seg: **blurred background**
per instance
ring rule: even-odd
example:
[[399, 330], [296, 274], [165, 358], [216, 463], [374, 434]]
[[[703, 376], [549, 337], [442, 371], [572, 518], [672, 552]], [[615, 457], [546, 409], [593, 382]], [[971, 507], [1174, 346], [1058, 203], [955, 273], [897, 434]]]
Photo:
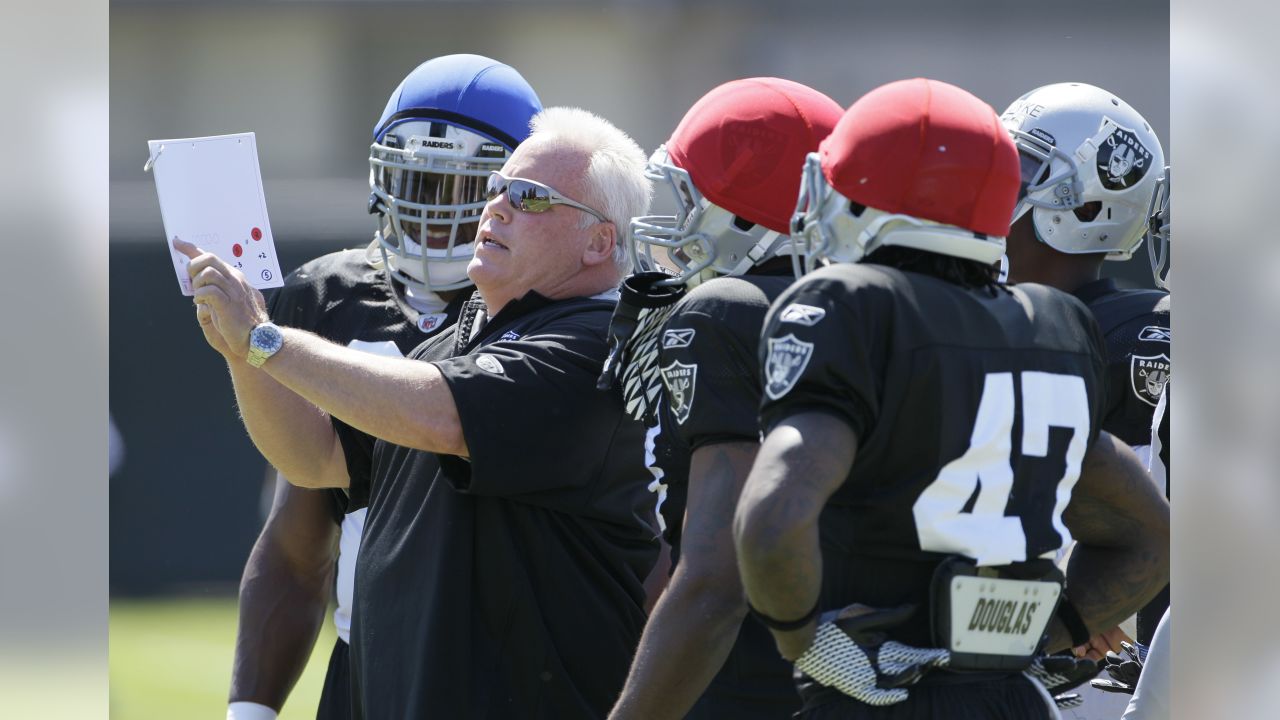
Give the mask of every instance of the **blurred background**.
[[[717, 84], [740, 77], [774, 75], [809, 84], [846, 105], [882, 82], [923, 75], [961, 85], [1000, 110], [1023, 92], [1047, 83], [1074, 80], [1106, 87], [1142, 112], [1173, 156], [1169, 133], [1169, 5], [1162, 2], [1081, 0], [1055, 5], [1006, 1], [901, 0], [891, 3], [800, 0], [581, 2], [208, 2], [171, 0], [110, 3], [109, 253], [111, 473], [109, 495], [110, 523], [111, 671], [113, 718], [216, 717], [225, 703], [233, 641], [236, 585], [271, 498], [263, 463], [238, 421], [225, 368], [201, 338], [190, 303], [175, 287], [152, 177], [143, 172], [148, 140], [255, 131], [267, 203], [283, 271], [332, 249], [367, 245], [374, 223], [366, 213], [369, 135], [388, 97], [406, 73], [431, 56], [460, 52], [480, 53], [510, 63], [527, 78], [547, 105], [577, 105], [599, 113], [625, 129], [648, 151], [660, 144], [693, 102]], [[283, 717], [311, 717], [332, 636], [328, 634]], [[1131, 285], [1151, 284], [1145, 255], [1105, 268]]]

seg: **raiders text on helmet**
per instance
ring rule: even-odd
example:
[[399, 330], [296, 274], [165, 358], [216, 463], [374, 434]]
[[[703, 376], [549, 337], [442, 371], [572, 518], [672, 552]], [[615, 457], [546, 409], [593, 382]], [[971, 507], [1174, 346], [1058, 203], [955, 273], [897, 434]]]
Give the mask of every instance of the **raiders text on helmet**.
[[869, 92], [851, 106], [818, 151], [807, 158], [799, 202], [793, 220], [792, 238], [800, 244], [806, 271], [823, 261], [855, 262], [881, 246], [903, 246], [990, 264], [1001, 258], [1018, 187], [1018, 156], [993, 109], [965, 90], [942, 82], [920, 78], [890, 83]]
[[512, 67], [481, 56], [461, 54], [439, 57], [423, 63], [408, 75], [392, 95], [375, 127], [370, 154], [370, 212], [377, 216], [376, 242], [380, 247], [388, 272], [398, 281], [417, 292], [439, 292], [470, 286], [466, 273], [479, 217], [485, 205], [485, 187], [489, 172], [500, 169], [512, 150], [528, 135], [530, 118], [542, 109], [534, 90]]
[[729, 82], [714, 89], [691, 107], [666, 144], [651, 156], [648, 175], [674, 196], [677, 216], [643, 216], [632, 219], [628, 248], [637, 269], [655, 267], [654, 248], [660, 248], [680, 271], [673, 281], [693, 285], [717, 275], [739, 275], [785, 249], [792, 203], [797, 193], [804, 159], [834, 127], [843, 111], [834, 100], [802, 84], [776, 78], [750, 78]]
[[1105, 90], [1083, 83], [1060, 83], [1037, 88], [1014, 101], [1000, 118], [1016, 143], [1020, 155], [1022, 188], [1013, 217], [1015, 221], [1030, 210], [1037, 237], [1058, 251], [1071, 254], [1106, 253], [1108, 259], [1127, 260], [1137, 248], [1148, 229], [1152, 198], [1165, 166], [1162, 146], [1146, 120], [1127, 103]]

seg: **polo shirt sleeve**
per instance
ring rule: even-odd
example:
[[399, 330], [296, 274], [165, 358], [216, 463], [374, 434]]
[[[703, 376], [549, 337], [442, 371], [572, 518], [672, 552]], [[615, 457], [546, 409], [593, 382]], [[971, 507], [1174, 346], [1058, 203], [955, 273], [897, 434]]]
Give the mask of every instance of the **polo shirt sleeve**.
[[789, 416], [809, 411], [823, 411], [843, 419], [859, 438], [865, 438], [879, 417], [891, 308], [876, 287], [851, 287], [847, 280], [827, 276], [821, 271], [798, 282], [774, 303], [766, 318], [759, 349], [762, 390], [761, 429], [766, 433]]
[[[606, 352], [604, 329], [607, 313], [587, 313], [588, 318], [551, 324], [524, 337], [485, 345], [469, 354], [435, 362], [451, 389], [471, 458], [440, 455], [442, 477], [459, 491], [492, 496], [529, 496], [585, 487], [602, 472], [604, 458], [623, 417], [616, 393], [596, 390], [595, 383]], [[589, 321], [599, 314], [599, 328]]]

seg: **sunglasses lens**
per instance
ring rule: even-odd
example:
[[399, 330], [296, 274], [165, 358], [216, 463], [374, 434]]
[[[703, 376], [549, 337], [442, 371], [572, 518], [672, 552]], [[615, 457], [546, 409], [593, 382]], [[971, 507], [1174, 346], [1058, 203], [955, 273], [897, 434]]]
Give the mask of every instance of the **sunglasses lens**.
[[493, 199], [506, 190], [506, 180], [496, 172], [491, 172], [488, 178], [485, 193], [486, 202]]
[[551, 208], [552, 204], [548, 191], [544, 188], [530, 182], [521, 180], [512, 180], [510, 193], [513, 205], [526, 212], [535, 213], [545, 212]]

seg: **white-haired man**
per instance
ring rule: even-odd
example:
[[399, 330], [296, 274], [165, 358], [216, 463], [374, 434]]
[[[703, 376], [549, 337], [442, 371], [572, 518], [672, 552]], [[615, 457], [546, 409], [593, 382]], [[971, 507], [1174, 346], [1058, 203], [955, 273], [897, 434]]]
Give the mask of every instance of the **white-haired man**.
[[640, 451], [644, 428], [624, 417], [619, 396], [595, 391], [595, 378], [606, 352], [606, 329], [626, 260], [617, 250], [619, 224], [647, 210], [651, 192], [642, 151], [625, 133], [585, 111], [554, 107], [534, 117], [533, 131], [489, 182], [469, 275], [478, 290], [451, 335], [426, 342], [407, 359], [372, 356], [267, 322], [261, 296], [221, 260], [183, 242], [175, 245], [191, 258], [198, 317], [209, 343], [227, 358], [246, 427], [261, 451], [287, 478], [306, 478], [310, 485], [368, 490], [369, 510], [357, 564], [352, 640], [354, 717], [598, 717], [606, 713], [624, 680], [630, 655], [644, 623], [642, 581], [657, 556], [643, 466], [630, 462]]

